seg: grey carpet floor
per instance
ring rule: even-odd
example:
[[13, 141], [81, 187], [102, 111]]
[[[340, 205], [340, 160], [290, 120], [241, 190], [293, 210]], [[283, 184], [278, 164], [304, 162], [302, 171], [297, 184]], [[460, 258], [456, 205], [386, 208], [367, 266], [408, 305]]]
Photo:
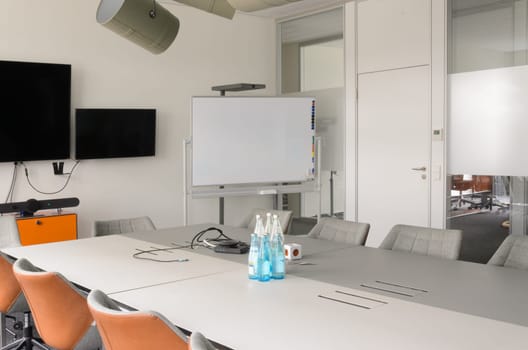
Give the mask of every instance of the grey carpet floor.
[[452, 218], [448, 220], [447, 224], [448, 228], [463, 230], [463, 237], [461, 249], [460, 260], [482, 263], [486, 263], [497, 249], [508, 234], [508, 229], [501, 226], [501, 223], [509, 219], [509, 210], [493, 211], [494, 212], [485, 211], [470, 215]]

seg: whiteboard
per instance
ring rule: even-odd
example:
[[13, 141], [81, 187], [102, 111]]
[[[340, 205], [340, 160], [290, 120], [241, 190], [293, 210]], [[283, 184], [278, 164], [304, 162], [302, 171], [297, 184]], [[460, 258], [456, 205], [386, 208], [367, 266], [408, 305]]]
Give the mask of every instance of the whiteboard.
[[232, 185], [239, 184], [261, 184], [295, 182], [301, 182], [313, 179], [315, 174], [315, 101], [313, 97], [192, 97], [192, 186]]

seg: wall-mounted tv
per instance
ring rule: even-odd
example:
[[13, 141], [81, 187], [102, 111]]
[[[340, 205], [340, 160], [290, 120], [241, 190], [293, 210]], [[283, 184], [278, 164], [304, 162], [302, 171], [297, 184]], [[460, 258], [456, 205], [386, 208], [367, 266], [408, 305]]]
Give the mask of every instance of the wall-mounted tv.
[[57, 160], [70, 158], [71, 74], [71, 66], [63, 64], [36, 63], [8, 61], [0, 61], [0, 162], [40, 160]]
[[156, 109], [76, 109], [76, 159], [96, 159], [109, 158], [155, 156], [156, 113]]

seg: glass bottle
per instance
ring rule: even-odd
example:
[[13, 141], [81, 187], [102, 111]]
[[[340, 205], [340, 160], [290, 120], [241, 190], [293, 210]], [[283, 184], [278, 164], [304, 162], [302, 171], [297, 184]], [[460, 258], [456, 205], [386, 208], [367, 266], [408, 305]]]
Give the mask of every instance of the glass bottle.
[[268, 234], [270, 239], [271, 239], [272, 225], [272, 216], [270, 212], [269, 212], [267, 213], [266, 214], [266, 222], [264, 230], [265, 233]]
[[258, 280], [264, 282], [271, 280], [271, 250], [270, 246], [269, 235], [264, 232], [260, 237], [260, 241], [258, 253], [257, 270]]
[[260, 215], [256, 215], [256, 222], [255, 227], [252, 234], [251, 233], [250, 248], [248, 258], [248, 275], [249, 279], [254, 279], [252, 280], [258, 279], [258, 274], [257, 269], [258, 263], [259, 247], [260, 243], [259, 241], [260, 235], [264, 230], [262, 222]]
[[277, 215], [273, 215], [272, 233], [271, 240], [271, 262], [272, 272], [271, 277], [274, 279], [284, 279], [285, 275], [285, 266], [284, 243], [284, 237], [280, 223], [280, 221]]

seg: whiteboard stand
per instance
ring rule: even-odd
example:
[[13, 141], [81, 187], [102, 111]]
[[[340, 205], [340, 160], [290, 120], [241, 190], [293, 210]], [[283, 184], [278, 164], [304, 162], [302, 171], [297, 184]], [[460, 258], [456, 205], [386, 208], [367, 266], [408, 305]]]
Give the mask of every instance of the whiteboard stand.
[[[219, 91], [221, 96], [226, 96], [226, 91], [232, 92], [236, 92], [247, 91], [252, 90], [263, 89], [267, 86], [264, 84], [242, 83], [238, 83], [234, 84], [225, 85], [217, 86], [213, 86], [212, 89], [214, 91]], [[219, 224], [224, 225], [224, 220], [225, 202], [224, 197], [219, 197]], [[220, 190], [224, 188], [224, 186], [220, 186]]]
[[189, 192], [187, 180], [189, 164], [188, 166], [188, 159], [187, 155], [188, 149], [191, 143], [191, 139], [184, 139], [183, 142], [183, 158], [182, 156], [183, 162], [183, 201], [184, 199], [183, 208], [183, 223], [186, 227], [188, 223], [188, 198]]
[[183, 220], [184, 226], [188, 226], [188, 204], [189, 196], [194, 199], [239, 196], [262, 195], [274, 195], [280, 197], [279, 194], [297, 193], [314, 192], [318, 192], [318, 203], [317, 222], [320, 222], [322, 207], [321, 180], [321, 137], [315, 137], [316, 145], [316, 172], [314, 180], [306, 183], [290, 184], [265, 185], [257, 186], [236, 186], [227, 188], [223, 185], [216, 188], [193, 189], [189, 184], [188, 176], [190, 167], [188, 154], [192, 145], [192, 141], [188, 139], [183, 140], [183, 170], [184, 174], [183, 178], [184, 198]]
[[[275, 200], [274, 206], [278, 208], [280, 201], [279, 194], [292, 193], [319, 192], [318, 213], [318, 219], [321, 211], [320, 176], [320, 140], [315, 135], [315, 98], [306, 96], [300, 97], [192, 97], [192, 132], [191, 141], [184, 143], [185, 200], [184, 221], [188, 222], [188, 194], [193, 198], [219, 198], [220, 223], [223, 223], [223, 197], [228, 196], [261, 195], [273, 195]], [[274, 159], [273, 166], [263, 166], [262, 160], [267, 158], [271, 153], [278, 157]], [[225, 91], [218, 89], [224, 96]]]

